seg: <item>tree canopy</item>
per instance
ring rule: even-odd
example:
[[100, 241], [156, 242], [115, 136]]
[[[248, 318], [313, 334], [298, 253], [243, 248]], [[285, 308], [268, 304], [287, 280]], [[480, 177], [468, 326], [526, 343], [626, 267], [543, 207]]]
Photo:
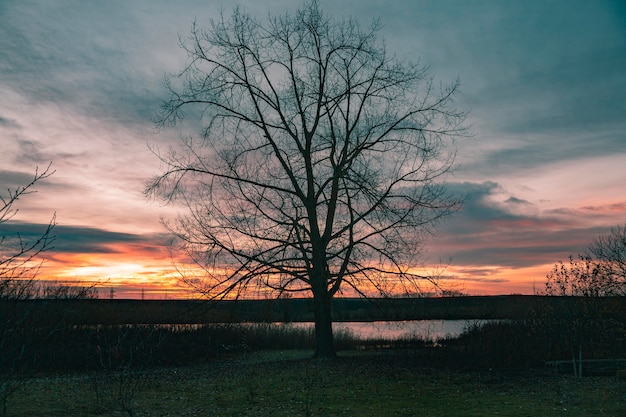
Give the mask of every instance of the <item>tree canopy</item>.
[[305, 3], [297, 12], [259, 20], [237, 7], [229, 18], [214, 20], [206, 31], [193, 24], [190, 37], [182, 43], [190, 60], [181, 72], [165, 80], [170, 94], [156, 123], [161, 127], [180, 122], [184, 118], [201, 121], [201, 137], [183, 137], [182, 146], [166, 154], [158, 153], [166, 169], [150, 183], [147, 193], [186, 206], [185, 212], [168, 225], [192, 260], [203, 268], [202, 274], [186, 279], [212, 298], [229, 297], [253, 286], [281, 293], [300, 292], [314, 296], [318, 356], [333, 355], [330, 300], [337, 293], [347, 290], [361, 294], [386, 294], [390, 290], [418, 292], [424, 276], [416, 272], [423, 237], [442, 219], [459, 209], [461, 200], [447, 192], [443, 179], [454, 167], [454, 138], [467, 134], [464, 113], [451, 106], [459, 81], [446, 85], [436, 84], [423, 64], [406, 62], [388, 53], [378, 37], [380, 26], [375, 22], [364, 30], [356, 20], [335, 20], [323, 14], [316, 1]]

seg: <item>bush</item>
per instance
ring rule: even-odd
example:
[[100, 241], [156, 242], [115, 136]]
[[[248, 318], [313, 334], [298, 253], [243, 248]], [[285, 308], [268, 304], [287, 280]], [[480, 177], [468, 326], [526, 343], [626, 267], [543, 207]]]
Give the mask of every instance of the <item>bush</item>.
[[626, 349], [626, 334], [624, 330], [624, 322], [614, 319], [586, 319], [583, 326], [567, 317], [554, 316], [550, 318], [545, 317], [527, 320], [505, 320], [479, 325], [471, 325], [457, 338], [438, 341], [445, 352], [440, 358], [448, 366], [461, 369], [494, 368], [528, 368], [543, 367], [546, 361], [571, 359], [573, 354], [577, 355], [581, 346], [584, 359], [622, 358]]

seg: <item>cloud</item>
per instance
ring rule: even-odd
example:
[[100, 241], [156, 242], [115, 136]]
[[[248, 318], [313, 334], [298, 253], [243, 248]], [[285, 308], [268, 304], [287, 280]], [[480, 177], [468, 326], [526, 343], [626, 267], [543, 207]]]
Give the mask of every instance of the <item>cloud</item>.
[[120, 252], [120, 247], [133, 246], [151, 252], [154, 246], [163, 247], [167, 247], [168, 239], [166, 235], [160, 234], [137, 234], [114, 232], [90, 227], [68, 226], [59, 226], [54, 229], [57, 240], [55, 244], [55, 251], [67, 253], [116, 253]]
[[[56, 237], [53, 249], [49, 251], [53, 256], [55, 253], [104, 254], [121, 253], [129, 248], [147, 253], [161, 252], [169, 246], [170, 239], [169, 235], [162, 233], [137, 234], [116, 232], [90, 227], [55, 225], [52, 235]], [[14, 236], [18, 234], [26, 240], [37, 239], [46, 228], [47, 224], [32, 223], [16, 221], [10, 221], [0, 225], [0, 236]]]
[[146, 77], [135, 61], [136, 46], [145, 40], [148, 47], [150, 43], [144, 36], [148, 35], [135, 30], [141, 27], [134, 9], [124, 3], [117, 3], [115, 7], [102, 4], [41, 3], [35, 8], [14, 3], [6, 7], [0, 19], [0, 48], [6, 57], [1, 65], [2, 75], [0, 79], [32, 103], [70, 106], [77, 112], [104, 118], [113, 118], [120, 122], [132, 124], [149, 122], [158, 104], [158, 91], [153, 83], [159, 84], [165, 70], [160, 70], [159, 78]]
[[503, 203], [508, 204], [520, 205], [524, 206], [532, 204], [531, 203], [525, 200], [521, 199], [511, 196]]
[[447, 3], [434, 7], [434, 15], [423, 13], [440, 27], [434, 38], [431, 49], [447, 45], [449, 49], [438, 56], [436, 52], [428, 52], [441, 62], [438, 66], [457, 64], [462, 83], [462, 93], [458, 98], [460, 104], [471, 108], [471, 119], [478, 138], [461, 149], [471, 152], [471, 159], [460, 152], [459, 157], [463, 164], [460, 174], [480, 172], [490, 178], [521, 169], [540, 168], [555, 162], [623, 153], [626, 106], [626, 58], [626, 33], [623, 29], [624, 13], [616, 14], [616, 6], [607, 3], [573, 2], [500, 2], [469, 3], [461, 5]]
[[23, 187], [33, 181], [34, 173], [30, 171], [30, 173], [18, 171], [0, 170], [0, 183], [3, 187], [3, 192], [7, 190], [4, 189], [9, 189], [14, 190], [19, 187]]
[[[428, 244], [430, 257], [453, 258], [454, 264], [486, 280], [496, 279], [497, 267], [518, 268], [553, 261], [583, 250], [591, 237], [607, 231], [626, 215], [621, 174], [625, 162], [626, 92], [626, 7], [622, 2], [556, 1], [497, 2], [366, 0], [321, 3], [329, 17], [357, 17], [364, 26], [380, 16], [387, 50], [405, 60], [428, 65], [436, 81], [449, 82], [460, 76], [462, 86], [456, 105], [471, 109], [469, 120], [477, 136], [459, 141], [458, 161], [462, 162], [450, 190], [468, 197], [463, 211], [442, 225], [439, 236]], [[55, 211], [59, 220], [56, 254], [115, 254], [133, 250], [160, 253], [157, 244], [166, 244], [158, 226], [159, 215], [176, 216], [175, 209], [148, 206], [142, 193], [144, 181], [159, 172], [159, 161], [148, 152], [146, 144], [157, 142], [165, 149], [178, 140], [180, 131], [166, 129], [155, 137], [152, 118], [167, 95], [162, 82], [163, 75], [181, 70], [187, 58], [178, 45], [178, 35], [185, 38], [195, 17], [204, 28], [223, 6], [220, 1], [192, 0], [184, 2], [146, 1], [122, 2], [0, 2], [0, 131], [2, 146], [0, 157], [0, 191], [30, 182], [36, 165], [43, 166], [52, 161], [56, 174], [36, 186], [40, 192], [20, 204], [19, 221], [35, 235]], [[267, 11], [277, 14], [295, 10], [296, 4], [282, 0], [262, 2], [243, 0], [244, 7], [262, 20]]]
[[9, 129], [18, 129], [21, 127], [19, 123], [16, 120], [7, 118], [0, 116], [0, 127], [1, 127]]
[[512, 195], [500, 185], [494, 182], [460, 183], [449, 185], [456, 193], [468, 195], [463, 210], [441, 227], [439, 234], [427, 244], [429, 258], [451, 259], [453, 266], [462, 268], [466, 266], [476, 270], [493, 272], [492, 267], [525, 268], [554, 262], [584, 250], [593, 237], [607, 232], [610, 227], [591, 224], [587, 218], [592, 211], [600, 216], [608, 211], [612, 216], [615, 210], [624, 210], [625, 205], [621, 203], [577, 210], [555, 210], [541, 211], [539, 205]]

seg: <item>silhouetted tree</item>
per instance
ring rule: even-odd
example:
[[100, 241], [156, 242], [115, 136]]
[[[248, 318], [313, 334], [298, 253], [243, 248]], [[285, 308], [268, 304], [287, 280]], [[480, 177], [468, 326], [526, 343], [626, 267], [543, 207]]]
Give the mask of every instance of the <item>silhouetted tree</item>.
[[378, 37], [379, 24], [363, 29], [355, 20], [335, 20], [324, 15], [315, 1], [305, 3], [294, 15], [270, 16], [263, 22], [237, 8], [230, 17], [212, 21], [209, 31], [193, 25], [190, 38], [182, 43], [190, 59], [181, 73], [165, 82], [171, 93], [156, 124], [161, 127], [181, 121], [186, 112], [198, 117], [203, 125], [201, 139], [183, 138], [182, 149], [159, 155], [165, 166], [164, 172], [150, 183], [147, 194], [185, 205], [188, 213], [167, 224], [191, 259], [204, 269], [201, 274], [184, 278], [210, 298], [219, 299], [255, 286], [278, 292], [300, 292], [313, 295], [317, 357], [334, 356], [330, 298], [347, 288], [360, 294], [385, 294], [392, 288], [418, 292], [425, 276], [415, 273], [422, 238], [443, 218], [458, 210], [461, 201], [445, 191], [443, 179], [454, 167], [453, 139], [467, 133], [463, 123], [466, 115], [450, 106], [459, 84], [436, 85], [423, 65], [405, 62], [388, 54]]
[[547, 276], [544, 294], [554, 296], [567, 296], [557, 309], [539, 312], [540, 322], [545, 333], [545, 344], [551, 344], [555, 346], [554, 350], [563, 356], [565, 347], [569, 346], [574, 357], [583, 353], [587, 357], [614, 355], [623, 351], [624, 337], [626, 326], [622, 296], [626, 295], [626, 232], [624, 228], [616, 227], [608, 234], [593, 239], [585, 254], [578, 254], [576, 258], [570, 255], [568, 263], [559, 261]]
[[8, 398], [18, 384], [14, 377], [24, 367], [24, 359], [42, 331], [39, 324], [33, 325], [32, 311], [19, 307], [14, 301], [26, 300], [37, 296], [39, 289], [35, 281], [41, 265], [40, 255], [51, 247], [54, 237], [51, 233], [55, 225], [55, 216], [38, 237], [29, 240], [18, 234], [9, 233], [1, 227], [14, 217], [18, 211], [16, 204], [18, 200], [33, 192], [34, 185], [53, 174], [49, 165], [42, 173], [37, 169], [29, 184], [12, 189], [8, 189], [5, 195], [0, 194], [0, 401], [2, 401], [2, 415], [6, 415]]
[[601, 274], [597, 263], [589, 256], [580, 254], [576, 258], [570, 255], [568, 264], [560, 261], [554, 266], [552, 271], [547, 276], [545, 287], [547, 295], [564, 296], [580, 296], [595, 297], [605, 295], [605, 291]]
[[576, 257], [570, 256], [568, 265], [559, 261], [547, 276], [546, 287], [546, 294], [551, 295], [596, 296], [626, 296], [626, 226], [611, 228], [611, 232], [593, 239], [585, 254], [580, 254]]
[[608, 295], [615, 295], [626, 296], [626, 223], [623, 227], [617, 226], [611, 229], [610, 233], [594, 238], [588, 249], [588, 253], [597, 261], [597, 266], [602, 277], [604, 292]]
[[24, 238], [18, 233], [13, 234], [2, 230], [2, 225], [12, 219], [19, 210], [15, 207], [18, 200], [33, 192], [33, 188], [37, 183], [53, 174], [49, 165], [41, 174], [37, 168], [32, 180], [28, 184], [12, 189], [8, 189], [6, 195], [0, 195], [0, 299], [24, 299], [31, 298], [37, 294], [38, 289], [34, 282], [42, 262], [38, 259], [41, 253], [49, 249], [55, 238], [51, 232], [55, 225], [55, 215], [39, 236], [29, 240]]

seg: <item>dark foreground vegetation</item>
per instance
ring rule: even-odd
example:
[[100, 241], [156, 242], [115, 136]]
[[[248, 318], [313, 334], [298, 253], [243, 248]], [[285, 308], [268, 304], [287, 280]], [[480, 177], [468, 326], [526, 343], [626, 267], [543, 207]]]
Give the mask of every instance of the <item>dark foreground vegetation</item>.
[[[572, 298], [528, 310], [526, 317], [494, 321], [481, 326], [468, 319], [466, 331], [456, 339], [424, 340], [413, 334], [395, 339], [360, 339], [347, 332], [336, 334], [335, 345], [341, 356], [337, 360], [323, 361], [310, 359], [314, 342], [313, 330], [286, 324], [257, 323], [151, 324], [147, 320], [126, 324], [76, 324], [71, 313], [57, 307], [41, 311], [45, 304], [30, 304], [29, 309], [10, 310], [17, 304], [4, 304], [0, 353], [0, 385], [5, 415], [139, 415], [417, 415], [468, 415], [596, 415], [622, 415], [626, 409], [626, 384], [618, 365], [601, 369], [602, 376], [578, 379], [569, 374], [556, 374], [545, 367], [546, 360], [624, 358], [626, 350], [626, 321], [620, 312], [624, 305], [602, 300]], [[591, 376], [591, 371], [586, 369], [583, 376]]]
[[[256, 300], [154, 300], [102, 299], [87, 297], [63, 298], [59, 297], [55, 299], [0, 299], [0, 311], [11, 311], [15, 314], [63, 315], [64, 320], [77, 324], [95, 325], [106, 324], [112, 325], [127, 324], [189, 324], [255, 322], [313, 322], [313, 300], [309, 298], [287, 298]], [[333, 321], [350, 321], [429, 320], [516, 319], [526, 319], [536, 317], [538, 313], [586, 311], [588, 317], [620, 318], [626, 316], [626, 303], [621, 296], [608, 297], [503, 295], [493, 296], [428, 297], [416, 298], [333, 298], [332, 303]]]
[[[85, 370], [112, 370], [120, 368], [144, 369], [156, 366], [174, 366], [194, 364], [206, 360], [218, 360], [227, 354], [277, 350], [298, 350], [311, 348], [314, 342], [314, 331], [310, 328], [295, 327], [288, 324], [257, 323], [243, 324], [174, 325], [72, 326], [66, 328], [38, 328], [26, 334], [16, 330], [3, 343], [0, 364], [3, 370], [12, 370], [12, 374], [35, 374], [43, 372], [73, 372]], [[586, 359], [625, 358], [626, 340], [623, 322], [608, 320], [590, 320], [583, 329], [573, 328], [574, 323], [552, 322], [533, 320], [508, 320], [478, 325], [469, 320], [466, 329], [460, 336], [433, 341], [409, 334], [399, 338], [360, 339], [347, 331], [335, 333], [335, 345], [338, 351], [412, 350], [433, 367], [464, 370], [495, 368], [502, 369], [518, 369], [541, 368], [549, 361], [582, 357]]]
[[[219, 358], [223, 353], [286, 349], [308, 349], [314, 346], [314, 330], [291, 326], [278, 318], [286, 316], [304, 319], [308, 300], [284, 300], [292, 303], [251, 302], [225, 303], [229, 308], [195, 302], [148, 302], [125, 300], [115, 303], [104, 300], [1, 300], [0, 369], [15, 373], [49, 371], [75, 371], [121, 366], [143, 367], [184, 365], [202, 360]], [[433, 366], [445, 365], [456, 368], [525, 368], [542, 366], [546, 361], [577, 358], [593, 359], [625, 357], [626, 349], [626, 304], [623, 297], [600, 298], [570, 297], [467, 297], [433, 300], [337, 300], [339, 321], [361, 321], [407, 319], [467, 319], [467, 328], [459, 338], [425, 342], [416, 334], [393, 340], [362, 340], [348, 333], [335, 334], [336, 350], [417, 349], [430, 358]], [[474, 325], [470, 319], [495, 319], [486, 325]], [[264, 318], [275, 323], [252, 323], [251, 317]], [[423, 312], [424, 307], [433, 307], [429, 315]]]
[[29, 379], [14, 395], [10, 414], [16, 417], [37, 416], [253, 416], [438, 416], [623, 416], [626, 409], [626, 381], [613, 376], [581, 379], [538, 371], [512, 372], [493, 370], [463, 372], [429, 367], [420, 356], [410, 351], [342, 352], [336, 360], [322, 361], [310, 359], [312, 351], [272, 351], [237, 355], [190, 366], [154, 368], [148, 371], [131, 374], [100, 374], [87, 372], [74, 375], [56, 375]]

